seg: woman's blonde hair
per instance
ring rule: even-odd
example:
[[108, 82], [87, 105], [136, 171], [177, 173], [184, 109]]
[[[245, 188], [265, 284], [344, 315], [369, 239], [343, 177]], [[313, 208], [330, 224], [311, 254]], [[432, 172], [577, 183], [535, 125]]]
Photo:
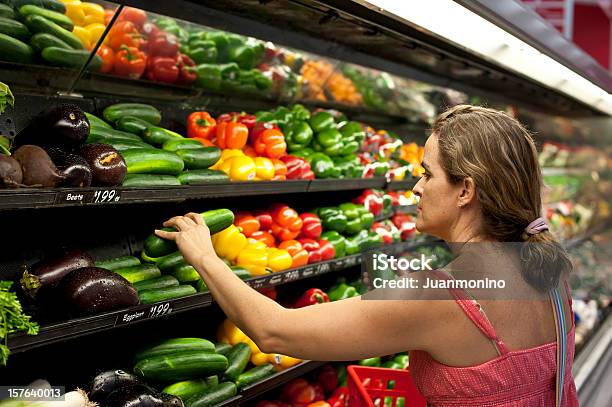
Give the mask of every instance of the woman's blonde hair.
[[450, 182], [455, 184], [468, 177], [472, 178], [476, 186], [477, 198], [481, 207], [484, 220], [484, 234], [500, 242], [528, 242], [521, 245], [520, 255], [523, 262], [523, 276], [527, 282], [539, 290], [544, 291], [556, 286], [562, 274], [571, 270], [572, 265], [564, 249], [548, 230], [531, 236], [525, 233], [526, 226], [541, 215], [541, 191], [542, 179], [537, 150], [531, 134], [515, 119], [500, 111], [471, 105], [458, 105], [439, 115], [433, 126], [433, 134], [437, 136], [441, 164]]

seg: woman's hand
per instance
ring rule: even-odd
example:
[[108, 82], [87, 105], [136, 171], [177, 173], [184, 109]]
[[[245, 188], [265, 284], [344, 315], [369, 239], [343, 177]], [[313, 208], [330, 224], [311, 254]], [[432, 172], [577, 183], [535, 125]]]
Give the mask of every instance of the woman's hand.
[[155, 234], [163, 239], [174, 240], [187, 263], [193, 265], [200, 264], [208, 259], [216, 258], [216, 254], [213, 247], [209, 230], [200, 214], [194, 213], [189, 213], [184, 216], [177, 216], [170, 219], [163, 224], [164, 227], [173, 227], [178, 231], [174, 232], [168, 232], [161, 230], [155, 230]]

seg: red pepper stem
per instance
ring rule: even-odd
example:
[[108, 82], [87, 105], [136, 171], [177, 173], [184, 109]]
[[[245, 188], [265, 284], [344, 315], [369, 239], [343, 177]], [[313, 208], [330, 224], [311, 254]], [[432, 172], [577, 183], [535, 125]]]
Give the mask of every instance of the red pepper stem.
[[324, 299], [322, 295], [318, 293], [315, 293], [313, 296], [313, 298], [317, 304], [318, 302], [319, 304], [324, 302]]

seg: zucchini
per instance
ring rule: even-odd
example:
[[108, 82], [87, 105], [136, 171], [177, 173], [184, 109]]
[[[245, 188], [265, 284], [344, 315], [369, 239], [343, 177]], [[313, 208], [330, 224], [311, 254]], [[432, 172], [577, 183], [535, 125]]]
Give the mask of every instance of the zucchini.
[[204, 379], [199, 379], [183, 381], [172, 384], [166, 387], [161, 391], [164, 393], [174, 395], [184, 401], [205, 390], [218, 385], [218, 377], [214, 375]]
[[29, 15], [37, 15], [45, 18], [55, 23], [61, 27], [71, 32], [73, 31], [74, 25], [72, 21], [69, 17], [62, 13], [40, 7], [31, 4], [27, 4], [19, 7], [19, 12], [22, 16], [26, 17]]
[[[100, 118], [90, 113], [86, 112], [85, 113], [85, 114], [89, 121], [91, 129], [92, 128], [100, 128], [109, 129], [113, 130], [112, 126]], [[37, 36], [48, 36], [54, 38], [56, 38], [49, 34], [39, 33], [41, 34], [35, 34], [32, 38], [36, 37]]]
[[201, 277], [197, 282], [196, 285], [196, 290], [201, 293], [204, 292], [208, 292], [209, 290], [208, 286], [207, 285]]
[[202, 279], [196, 269], [188, 263], [183, 263], [176, 267], [171, 271], [171, 275], [178, 279], [179, 282], [184, 283], [196, 282]]
[[[66, 49], [71, 49], [71, 47], [63, 41], [56, 37], [50, 34], [44, 33], [38, 33], [33, 35], [30, 39], [30, 45], [40, 52], [44, 49], [50, 47], [56, 47]], [[90, 125], [92, 124], [90, 119]]]
[[145, 120], [141, 119], [137, 117], [129, 116], [121, 116], [115, 124], [117, 129], [126, 132], [134, 134], [141, 136], [147, 128], [151, 127], [153, 125]]
[[136, 257], [132, 256], [123, 256], [110, 259], [97, 261], [95, 262], [95, 266], [98, 267], [113, 271], [118, 269], [130, 267], [137, 266], [141, 264], [140, 260]]
[[141, 259], [146, 263], [155, 263], [155, 264], [162, 258], [160, 257], [157, 258], [151, 257], [143, 250], [141, 253]]
[[14, 7], [19, 8], [25, 5], [32, 4], [41, 7], [45, 9], [52, 10], [64, 14], [66, 13], [66, 9], [65, 5], [61, 2], [56, 0], [10, 0], [9, 3], [13, 2], [12, 3]]
[[222, 342], [220, 342], [215, 344], [215, 352], [219, 354], [221, 354], [227, 357], [227, 355], [232, 348], [232, 345], [228, 343]]
[[269, 363], [267, 364], [261, 365], [253, 368], [239, 375], [236, 382], [238, 389], [242, 389], [253, 384], [262, 380], [274, 374], [275, 372], [274, 366]]
[[238, 266], [230, 266], [231, 269], [240, 279], [245, 280], [250, 278], [253, 277], [250, 271]]
[[177, 175], [183, 170], [184, 164], [180, 157], [174, 153], [159, 149], [130, 149], [120, 152], [127, 165], [127, 174], [140, 174], [144, 173], [153, 174], [158, 174]]
[[134, 283], [133, 286], [138, 291], [142, 291], [150, 289], [156, 289], [174, 286], [178, 286], [179, 282], [174, 276], [164, 275], [159, 277]]
[[47, 33], [55, 36], [67, 44], [72, 48], [78, 50], [84, 50], [84, 47], [79, 38], [71, 32], [63, 28], [57, 24], [39, 15], [30, 15], [25, 18], [25, 23], [32, 33]]
[[117, 122], [121, 117], [128, 116], [135, 117], [146, 121], [154, 125], [158, 125], [161, 121], [161, 112], [153, 106], [145, 104], [135, 103], [121, 103], [109, 106], [104, 109], [103, 114], [104, 119], [113, 123]]
[[115, 269], [114, 272], [120, 275], [125, 278], [128, 282], [133, 283], [146, 280], [152, 279], [161, 276], [161, 272], [157, 266], [153, 264], [142, 264], [135, 266]]
[[215, 348], [213, 343], [205, 339], [199, 338], [170, 338], [162, 341], [151, 347], [142, 350], [135, 355], [135, 361], [139, 362], [143, 360], [166, 355], [189, 352], [215, 353]]
[[247, 365], [250, 359], [251, 353], [251, 349], [247, 344], [243, 343], [238, 343], [234, 345], [227, 355], [228, 363], [228, 367], [224, 373], [224, 378], [230, 381], [236, 381], [239, 375], [243, 372]]
[[16, 20], [10, 18], [0, 17], [0, 33], [4, 34], [23, 41], [27, 41], [31, 36], [30, 32], [26, 26], [20, 22]]
[[13, 9], [11, 6], [6, 4], [0, 3], [0, 17], [8, 18], [9, 19], [13, 19], [15, 18], [15, 14]]
[[144, 143], [141, 138], [136, 135], [116, 130], [111, 128], [107, 128], [103, 127], [94, 126], [90, 128], [90, 133], [86, 141], [88, 143], [95, 142], [99, 142], [100, 140], [113, 141], [130, 141], [138, 143]]
[[176, 177], [169, 175], [141, 174], [128, 174], [124, 180], [122, 186], [137, 187], [167, 186], [179, 186], [180, 183]]
[[231, 382], [223, 382], [189, 398], [185, 403], [185, 407], [211, 407], [216, 405], [237, 395], [237, 385]]
[[[78, 69], [86, 64], [90, 55], [90, 51], [86, 50], [72, 49], [67, 49], [53, 46], [55, 47], [48, 47], [42, 50], [41, 55], [45, 61], [54, 66]], [[87, 70], [93, 71], [95, 72], [99, 70], [102, 64], [102, 58], [96, 54], [93, 57], [87, 66]]]
[[161, 355], [140, 360], [134, 367], [134, 372], [138, 375], [146, 379], [163, 381], [184, 380], [221, 373], [227, 368], [228, 362], [225, 356], [207, 352], [184, 352]]
[[196, 289], [190, 285], [178, 285], [180, 286], [169, 287], [158, 289], [153, 289], [145, 290], [138, 292], [141, 304], [149, 304], [168, 300], [187, 296], [192, 295], [197, 293]]
[[[180, 266], [180, 265], [186, 263], [180, 251], [177, 251], [159, 258], [156, 263], [160, 270], [164, 272], [169, 272]], [[146, 246], [146, 240], [145, 243]]]
[[[112, 145], [117, 151], [122, 151], [130, 149], [150, 149], [155, 147], [150, 145], [143, 142], [139, 142], [123, 140], [111, 140], [101, 139], [100, 143]], [[180, 181], [178, 184], [180, 185]], [[178, 178], [177, 181], [178, 183]]]
[[[208, 227], [211, 235], [212, 235], [225, 229], [231, 225], [235, 219], [232, 211], [228, 209], [218, 209], [206, 211], [201, 214], [204, 221]], [[175, 242], [170, 240], [163, 239], [152, 233], [144, 242], [144, 250], [148, 256], [155, 258], [167, 255], [177, 250]], [[165, 228], [162, 230], [173, 231], [175, 230], [172, 228]]]
[[230, 180], [228, 175], [222, 171], [217, 170], [203, 169], [198, 170], [194, 170], [186, 171], [178, 175], [177, 177], [182, 185], [204, 185], [214, 183], [222, 183], [229, 182]]
[[176, 139], [172, 139], [167, 141], [162, 145], [162, 149], [175, 152], [179, 150], [188, 149], [200, 149], [205, 146], [199, 141], [195, 139], [186, 138], [180, 139]]
[[34, 51], [31, 46], [17, 39], [5, 34], [0, 33], [0, 60], [4, 61], [20, 63], [30, 63], [34, 61]]
[[162, 145], [166, 142], [172, 140], [185, 139], [182, 135], [164, 128], [152, 126], [144, 130], [142, 134], [143, 140], [151, 144]]
[[184, 162], [187, 169], [207, 169], [218, 161], [221, 156], [221, 150], [217, 147], [203, 147], [199, 149], [182, 149], [175, 152]]

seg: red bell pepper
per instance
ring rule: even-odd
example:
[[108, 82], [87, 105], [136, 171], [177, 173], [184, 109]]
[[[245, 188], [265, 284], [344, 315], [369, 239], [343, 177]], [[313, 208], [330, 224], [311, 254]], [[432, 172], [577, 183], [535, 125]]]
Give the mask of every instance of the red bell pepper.
[[109, 31], [108, 36], [108, 44], [113, 50], [118, 51], [124, 46], [129, 47], [140, 48], [143, 41], [142, 36], [135, 25], [129, 21], [123, 21], [119, 22], [116, 22]]
[[365, 189], [359, 197], [353, 200], [354, 203], [361, 204], [365, 206], [370, 212], [376, 216], [380, 214], [383, 210], [384, 204], [382, 196], [375, 191], [371, 189]]
[[180, 71], [178, 80], [176, 84], [184, 85], [188, 85], [192, 83], [197, 79], [197, 75], [194, 69], [196, 65], [194, 61], [189, 57], [185, 54], [179, 53], [177, 58], [179, 70]]
[[102, 65], [99, 72], [106, 73], [110, 72], [113, 70], [115, 58], [115, 54], [111, 48], [107, 46], [102, 44], [97, 51], [97, 55], [102, 59]]
[[416, 223], [414, 219], [411, 215], [405, 214], [396, 214], [391, 219], [393, 223], [399, 230], [401, 234], [402, 240], [407, 240], [416, 230]]
[[328, 400], [328, 403], [333, 407], [344, 407], [348, 406], [348, 402], [349, 394], [348, 388], [343, 386], [336, 388]]
[[304, 378], [297, 378], [284, 385], [281, 391], [281, 400], [282, 400], [295, 406], [297, 404], [307, 405], [315, 401], [315, 390]]
[[302, 220], [303, 226], [300, 235], [302, 237], [313, 239], [317, 239], [321, 236], [322, 230], [321, 220], [316, 214], [310, 213], [303, 213], [299, 215]]
[[208, 112], [202, 111], [195, 111], [188, 115], [187, 122], [187, 136], [191, 138], [200, 138], [209, 139], [213, 137], [215, 133], [216, 122], [214, 118], [212, 118]]
[[296, 211], [288, 206], [283, 204], [277, 204], [272, 207], [271, 213], [272, 221], [271, 229], [273, 235], [281, 241], [295, 239], [299, 234], [302, 228], [303, 222]]
[[147, 65], [147, 57], [145, 53], [134, 47], [130, 47], [124, 46], [115, 56], [115, 58], [113, 71], [116, 75], [137, 79], [141, 77], [144, 72]]
[[172, 34], [163, 31], [159, 31], [153, 35], [148, 37], [148, 46], [147, 51], [149, 56], [176, 57], [179, 50], [179, 42], [176, 36]]
[[223, 149], [227, 148], [230, 149], [242, 149], [246, 144], [248, 137], [248, 128], [244, 124], [234, 121], [217, 121], [216, 138], [218, 146]]
[[275, 239], [273, 235], [266, 231], [259, 230], [254, 232], [253, 232], [250, 237], [251, 238], [255, 240], [264, 242], [268, 247], [275, 247]]
[[167, 83], [175, 83], [178, 79], [180, 72], [178, 66], [178, 62], [176, 57], [158, 56], [150, 57], [147, 66], [146, 76], [149, 80]]
[[317, 382], [321, 384], [326, 392], [330, 393], [331, 392], [338, 387], [339, 379], [338, 381], [338, 376], [337, 372], [335, 368], [329, 364], [325, 364], [319, 371], [317, 377]]
[[146, 23], [147, 19], [147, 15], [145, 11], [137, 8], [131, 7], [124, 7], [117, 19], [117, 22], [127, 21], [132, 23], [139, 29]]
[[271, 229], [272, 221], [272, 217], [269, 211], [259, 210], [255, 210], [257, 211], [253, 211], [253, 215], [256, 217], [260, 224], [260, 230], [265, 231], [270, 231]]
[[[328, 295], [322, 290], [318, 288], [311, 288], [302, 294], [302, 296], [298, 299], [294, 305], [294, 308], [301, 308], [306, 306], [318, 304], [330, 301]], [[336, 386], [337, 384], [337, 374], [336, 376]], [[331, 389], [335, 388], [335, 386]]]
[[328, 241], [324, 239], [321, 239], [317, 240], [318, 245], [319, 243], [320, 249], [319, 250], [321, 254], [322, 261], [333, 259], [335, 256], [335, 250], [332, 244]]
[[315, 178], [314, 174], [311, 169], [310, 165], [305, 159], [291, 155], [287, 155], [280, 158], [287, 166], [287, 170], [286, 179], [313, 179]]
[[271, 401], [267, 400], [261, 400], [254, 406], [257, 407], [291, 407], [291, 406], [285, 403], [278, 400]]
[[390, 230], [381, 222], [376, 222], [372, 225], [371, 230], [375, 232], [380, 236], [381, 236], [383, 240], [383, 244], [392, 244], [393, 242], [393, 237]]
[[257, 123], [255, 115], [248, 114], [245, 112], [228, 112], [230, 113], [225, 113], [219, 116], [217, 119], [218, 122], [225, 122], [236, 121], [243, 124], [248, 128], [250, 133]]
[[[322, 407], [325, 405], [329, 406], [328, 405], [324, 400], [325, 398], [325, 394], [324, 389], [322, 385], [318, 383], [311, 384], [315, 391], [315, 394], [314, 403], [309, 404], [310, 407]], [[319, 404], [322, 403], [324, 404]]]
[[274, 180], [282, 180], [286, 179], [287, 169], [287, 167], [285, 163], [278, 159], [274, 158], [272, 159], [271, 159], [274, 165], [275, 171], [275, 175], [273, 179]]
[[329, 397], [331, 398], [327, 399], [328, 404], [332, 407], [347, 407], [346, 400], [346, 398], [336, 397]]
[[235, 214], [234, 225], [242, 229], [242, 233], [247, 237], [251, 237], [252, 234], [260, 230], [260, 223], [251, 213], [247, 212], [239, 212]]
[[155, 24], [150, 22], [145, 22], [140, 29], [140, 32], [148, 38], [152, 38], [158, 34], [161, 30]]
[[271, 299], [276, 301], [277, 296], [277, 292], [275, 288], [276, 287], [266, 287], [268, 288], [263, 288], [258, 290], [260, 293]]
[[307, 251], [302, 247], [301, 243], [296, 240], [288, 240], [280, 243], [278, 246], [279, 249], [283, 249], [288, 251], [292, 258], [292, 268], [303, 266], [308, 264], [309, 255]]
[[307, 251], [309, 256], [308, 260], [308, 264], [316, 263], [322, 261], [322, 254], [320, 251], [320, 246], [318, 242], [314, 239], [302, 238], [298, 238], [297, 241], [301, 243], [302, 247]]

